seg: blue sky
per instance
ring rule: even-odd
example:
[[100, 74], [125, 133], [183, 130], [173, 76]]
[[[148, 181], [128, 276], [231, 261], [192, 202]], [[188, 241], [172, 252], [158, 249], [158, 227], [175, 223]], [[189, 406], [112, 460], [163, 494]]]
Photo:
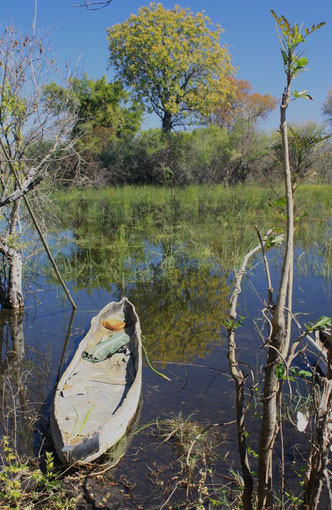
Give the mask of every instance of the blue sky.
[[[311, 26], [325, 20], [327, 25], [307, 38], [305, 55], [309, 60], [309, 69], [293, 83], [296, 90], [306, 89], [314, 97], [315, 101], [297, 100], [290, 105], [288, 115], [289, 121], [324, 121], [320, 110], [328, 92], [332, 87], [332, 0], [317, 0], [313, 2], [306, 0], [207, 0], [161, 1], [165, 8], [173, 8], [175, 4], [185, 7], [189, 7], [195, 12], [204, 10], [214, 23], [219, 24], [224, 28], [222, 42], [227, 43], [233, 59], [233, 63], [238, 69], [237, 78], [249, 81], [256, 92], [268, 93], [279, 98], [284, 86], [284, 77], [279, 46], [270, 9], [274, 9], [277, 14], [284, 14], [290, 21]], [[99, 11], [88, 11], [74, 6], [80, 0], [2, 0], [0, 8], [0, 22], [2, 26], [12, 24], [19, 30], [25, 32], [31, 30], [35, 3], [37, 3], [37, 29], [47, 35], [61, 65], [68, 63], [73, 67], [77, 66], [91, 77], [97, 78], [105, 74], [111, 79], [111, 73], [108, 67], [108, 52], [106, 38], [106, 28], [127, 19], [131, 13], [136, 13], [141, 6], [149, 3], [142, 0], [113, 0], [109, 7]], [[278, 128], [278, 111], [274, 111], [265, 123], [267, 129]], [[159, 119], [148, 117], [144, 126], [159, 126]]]

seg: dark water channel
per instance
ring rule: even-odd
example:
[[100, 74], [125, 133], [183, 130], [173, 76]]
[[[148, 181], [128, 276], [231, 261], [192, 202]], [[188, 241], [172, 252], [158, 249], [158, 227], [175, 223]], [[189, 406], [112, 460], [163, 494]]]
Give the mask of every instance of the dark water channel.
[[[66, 348], [64, 344], [71, 319], [71, 310], [60, 288], [51, 277], [45, 277], [41, 272], [26, 284], [26, 306], [24, 315], [1, 312], [0, 319], [2, 333], [1, 368], [4, 382], [1, 408], [2, 432], [16, 438], [17, 447], [30, 455], [36, 455], [46, 429], [50, 402], [58, 374], [69, 362], [91, 319], [109, 301], [118, 300], [125, 294], [134, 303], [140, 318], [144, 341], [151, 363], [171, 379], [171, 383], [158, 376], [144, 362], [142, 404], [137, 434], [133, 438], [125, 456], [115, 468], [104, 476], [102, 494], [108, 493], [107, 484], [120, 480], [123, 494], [128, 508], [160, 508], [177, 482], [172, 479], [178, 471], [176, 460], [180, 455], [172, 441], [161, 444], [163, 439], [157, 434], [155, 426], [143, 428], [145, 424], [180, 415], [184, 418], [206, 425], [234, 421], [234, 406], [233, 383], [228, 374], [227, 347], [222, 331], [222, 322], [228, 314], [228, 303], [233, 277], [232, 271], [227, 273], [217, 264], [203, 269], [183, 258], [169, 278], [162, 278], [158, 275], [160, 247], [154, 247], [155, 260], [150, 277], [144, 281], [116, 284], [109, 282], [109, 287], [80, 288], [74, 277], [68, 282], [78, 307], [73, 319]], [[260, 321], [261, 299], [266, 299], [266, 282], [261, 258], [257, 256], [245, 281], [239, 303], [239, 312], [244, 318], [244, 325], [237, 332], [240, 359], [258, 373], [265, 353], [252, 322], [253, 317]], [[302, 323], [317, 319], [323, 315], [331, 315], [331, 281], [321, 269], [325, 260], [317, 259], [313, 249], [306, 267], [298, 246], [295, 280], [294, 310], [303, 315], [298, 317]], [[217, 428], [216, 433], [219, 445], [214, 463], [214, 484], [219, 485], [221, 474], [226, 474], [230, 467], [238, 468], [235, 430], [233, 425]], [[277, 287], [281, 251], [275, 250], [270, 253], [273, 284]], [[249, 425], [250, 432], [255, 436], [258, 421], [253, 417]], [[290, 444], [301, 442], [301, 437], [292, 432], [289, 437]], [[43, 420], [38, 419], [41, 412]]]

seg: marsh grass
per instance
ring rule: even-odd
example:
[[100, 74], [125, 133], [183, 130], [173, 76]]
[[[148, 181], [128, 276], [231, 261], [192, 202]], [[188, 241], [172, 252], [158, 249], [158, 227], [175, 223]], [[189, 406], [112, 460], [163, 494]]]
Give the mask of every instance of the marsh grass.
[[[60, 229], [73, 231], [74, 240], [70, 254], [60, 250], [57, 260], [66, 278], [75, 280], [78, 289], [89, 285], [105, 286], [106, 281], [133, 283], [150, 281], [159, 277], [172, 278], [178, 268], [183, 266], [221, 268], [226, 271], [233, 269], [246, 251], [256, 242], [255, 225], [263, 232], [270, 228], [281, 229], [283, 221], [279, 212], [268, 204], [276, 200], [276, 193], [267, 188], [251, 186], [240, 186], [225, 188], [221, 186], [190, 186], [185, 188], [147, 187], [127, 187], [62, 191], [54, 193], [54, 200], [61, 214]], [[316, 243], [324, 260], [324, 271], [328, 275], [331, 267], [331, 250], [327, 227], [332, 208], [331, 185], [304, 185], [297, 192], [297, 214], [301, 228], [296, 229], [297, 240], [306, 251]]]
[[[56, 192], [54, 197], [60, 206], [66, 206], [64, 211], [67, 216], [74, 212], [81, 211], [83, 218], [89, 211], [89, 217], [101, 217], [109, 219], [113, 218], [110, 227], [122, 224], [134, 224], [151, 213], [155, 221], [171, 223], [195, 218], [204, 223], [208, 217], [222, 217], [229, 218], [235, 214], [239, 216], [248, 213], [260, 210], [264, 212], [270, 210], [266, 199], [272, 200], [280, 190], [272, 191], [266, 187], [250, 186], [236, 186], [227, 188], [218, 185], [214, 186], [190, 186], [182, 188], [174, 188], [145, 186], [137, 187], [133, 186], [117, 187], [111, 187], [99, 189], [91, 188], [83, 190], [77, 189]], [[296, 192], [298, 207], [307, 206], [308, 213], [320, 211], [326, 207], [332, 208], [332, 202], [330, 194], [331, 185], [303, 185]], [[80, 220], [79, 214], [76, 219]]]
[[196, 442], [191, 451], [189, 462], [189, 469], [192, 471], [200, 465], [204, 456], [205, 460], [215, 455], [214, 450], [217, 444], [216, 438], [211, 434], [203, 433], [204, 427], [197, 422], [192, 420], [192, 416], [185, 417], [180, 413], [179, 415], [158, 421], [156, 423], [158, 434], [162, 439], [162, 443], [171, 441], [176, 449], [177, 453], [177, 458], [183, 472], [188, 468], [187, 457], [190, 448], [193, 442]]

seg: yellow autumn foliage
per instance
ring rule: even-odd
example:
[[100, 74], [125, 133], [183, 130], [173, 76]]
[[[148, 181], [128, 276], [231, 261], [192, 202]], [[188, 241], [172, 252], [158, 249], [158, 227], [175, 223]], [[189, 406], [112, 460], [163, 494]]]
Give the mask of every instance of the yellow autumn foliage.
[[188, 118], [193, 119], [199, 115], [208, 116], [215, 106], [228, 98], [232, 88], [230, 77], [234, 76], [234, 72], [227, 46], [221, 44], [220, 39], [223, 29], [219, 26], [213, 27], [210, 19], [202, 12], [192, 13], [189, 8], [175, 7], [171, 10], [167, 10], [159, 3], [152, 3], [138, 10], [138, 14], [133, 14], [123, 23], [115, 25], [107, 30], [110, 54], [110, 64], [127, 86], [132, 87], [135, 96], [145, 102], [149, 112], [154, 111], [163, 121], [167, 116], [172, 127], [181, 123]]

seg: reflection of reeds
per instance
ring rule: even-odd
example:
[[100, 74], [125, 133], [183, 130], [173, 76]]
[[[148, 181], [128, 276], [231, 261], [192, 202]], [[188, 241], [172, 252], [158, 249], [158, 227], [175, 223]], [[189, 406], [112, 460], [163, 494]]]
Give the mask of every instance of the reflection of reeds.
[[36, 403], [32, 404], [27, 398], [26, 394], [28, 381], [31, 376], [31, 372], [24, 370], [12, 370], [11, 373], [4, 374], [1, 379], [1, 388], [0, 425], [4, 435], [11, 436], [13, 445], [15, 450], [22, 449], [22, 445], [17, 443], [24, 443], [27, 435], [27, 430], [32, 431], [35, 424], [38, 418]]
[[332, 238], [328, 238], [324, 244], [314, 242], [309, 252], [302, 244], [298, 249], [300, 253], [296, 259], [296, 265], [297, 273], [301, 275], [307, 276], [310, 274], [318, 274], [325, 278], [327, 285], [330, 279], [332, 268]]
[[[6, 353], [7, 357], [1, 366], [0, 381], [0, 433], [11, 437], [13, 447], [20, 454], [31, 454], [41, 439], [39, 435], [45, 426], [41, 409], [48, 390], [48, 379], [50, 372], [50, 367], [48, 357], [29, 346], [28, 353], [34, 357], [33, 361], [28, 359], [28, 355], [22, 356], [24, 350], [18, 340], [23, 341], [23, 332], [13, 327], [13, 311], [10, 316], [12, 351], [7, 347]], [[34, 429], [38, 421], [38, 430]], [[33, 431], [38, 432], [38, 436], [34, 435]], [[23, 328], [23, 321], [19, 326]]]

